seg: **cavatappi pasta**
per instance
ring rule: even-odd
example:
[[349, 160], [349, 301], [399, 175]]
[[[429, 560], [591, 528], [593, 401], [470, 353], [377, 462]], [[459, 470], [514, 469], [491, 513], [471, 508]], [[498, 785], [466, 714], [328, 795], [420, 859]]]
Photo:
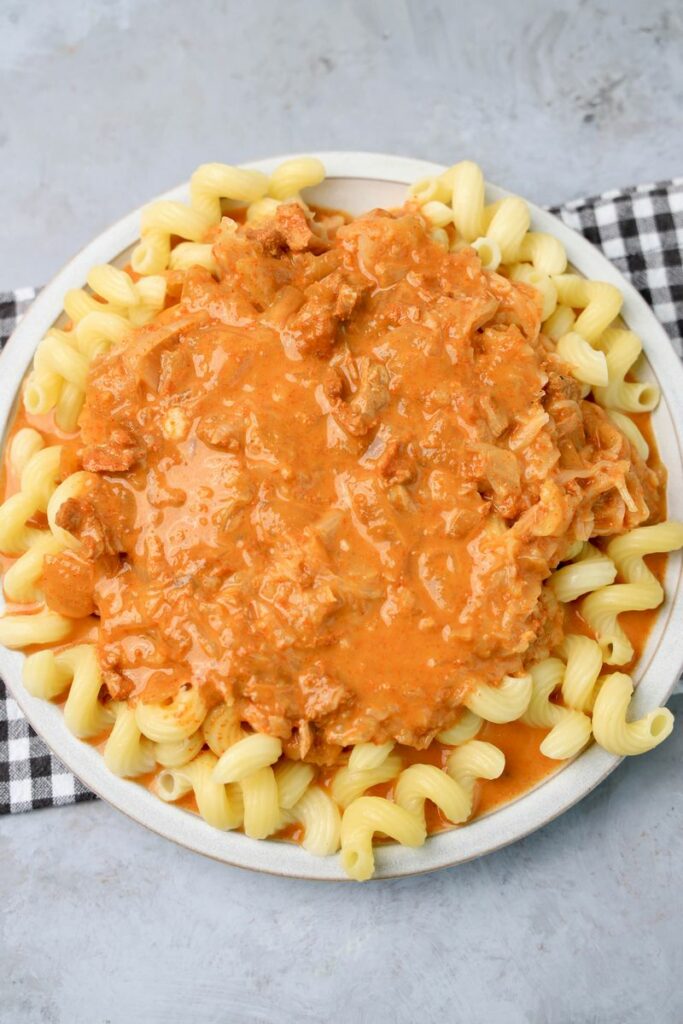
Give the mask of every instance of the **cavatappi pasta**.
[[[629, 709], [633, 693], [632, 667], [664, 588], [648, 559], [683, 546], [683, 525], [663, 520], [665, 476], [641, 417], [659, 402], [658, 387], [632, 376], [643, 344], [620, 320], [620, 290], [575, 274], [558, 239], [532, 229], [529, 208], [518, 196], [487, 204], [482, 170], [469, 160], [410, 187], [404, 209], [357, 218], [309, 208], [302, 192], [324, 180], [325, 168], [316, 158], [295, 158], [267, 174], [219, 163], [204, 164], [192, 175], [189, 203], [159, 201], [146, 208], [130, 267], [94, 266], [84, 287], [64, 295], [64, 317], [39, 343], [5, 456], [5, 499], [0, 509], [0, 550], [6, 562], [0, 644], [27, 649], [23, 685], [37, 698], [64, 701], [64, 721], [75, 735], [100, 744], [108, 769], [124, 778], [143, 780], [162, 800], [191, 806], [214, 828], [297, 840], [315, 856], [336, 854], [350, 878], [364, 880], [373, 874], [377, 838], [419, 847], [433, 829], [461, 825], [520, 789], [514, 766], [523, 762], [526, 787], [595, 741], [615, 755], [644, 753], [669, 735], [673, 717], [661, 707], [634, 721]], [[626, 611], [642, 613], [640, 633], [618, 617]]]

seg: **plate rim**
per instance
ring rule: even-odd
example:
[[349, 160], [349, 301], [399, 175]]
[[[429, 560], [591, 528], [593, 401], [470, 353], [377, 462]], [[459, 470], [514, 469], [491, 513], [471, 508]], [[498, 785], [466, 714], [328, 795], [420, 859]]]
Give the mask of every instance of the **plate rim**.
[[[66, 728], [60, 707], [30, 696], [21, 683], [22, 653], [0, 648], [0, 670], [10, 693], [30, 723], [54, 754], [93, 792], [137, 823], [188, 849], [227, 864], [280, 876], [320, 881], [347, 881], [336, 858], [314, 858], [297, 845], [271, 840], [252, 840], [240, 833], [217, 831], [198, 817], [160, 800], [138, 784], [109, 773], [98, 750], [73, 736]], [[425, 845], [415, 850], [394, 845], [376, 850], [376, 879], [415, 875], [466, 862], [504, 847], [543, 827], [584, 798], [617, 767], [622, 759], [593, 746], [535, 787], [492, 813], [454, 829], [429, 837]], [[60, 314], [65, 290], [82, 285], [92, 264], [113, 261], [139, 237], [140, 206], [100, 233], [67, 262], [38, 295], [8, 341], [2, 353], [4, 385], [0, 394], [0, 431], [4, 437], [16, 403], [18, 389], [39, 341]], [[625, 320], [641, 334], [648, 361], [660, 383], [679, 460], [683, 446], [683, 368], [664, 329], [637, 290], [597, 248], [556, 216], [528, 201], [534, 228], [551, 232], [565, 244], [570, 261], [586, 275], [616, 284], [623, 293]], [[240, 165], [268, 172], [284, 160], [300, 156], [317, 156], [326, 166], [328, 179], [341, 178], [403, 184], [444, 171], [445, 166], [404, 156], [351, 151], [324, 151], [281, 155]], [[683, 666], [683, 650], [678, 650], [671, 628], [675, 614], [683, 612], [680, 554], [669, 558], [667, 597], [656, 622], [661, 635], [634, 696], [635, 708], [654, 702], [663, 703], [671, 694]], [[187, 198], [189, 183], [185, 182], [150, 200]], [[487, 181], [487, 198], [495, 200], [513, 194]], [[655, 670], [669, 681], [661, 684]]]

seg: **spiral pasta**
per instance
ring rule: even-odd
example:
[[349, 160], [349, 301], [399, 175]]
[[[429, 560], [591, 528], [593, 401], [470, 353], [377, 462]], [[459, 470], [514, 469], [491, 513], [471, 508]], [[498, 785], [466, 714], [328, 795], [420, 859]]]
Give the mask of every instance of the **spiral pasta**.
[[534, 287], [540, 294], [542, 302], [542, 310], [541, 319], [545, 322], [553, 315], [557, 306], [557, 290], [550, 276], [546, 273], [527, 263], [514, 263], [510, 269], [510, 278], [517, 281], [521, 281]]
[[195, 733], [181, 739], [163, 742], [154, 744], [154, 756], [157, 763], [165, 767], [181, 767], [194, 759], [204, 746], [204, 736], [203, 729], [198, 729]]
[[114, 725], [105, 745], [103, 757], [106, 765], [113, 773], [122, 777], [135, 777], [152, 771], [156, 764], [157, 759], [154, 745], [142, 735], [138, 726], [134, 709], [124, 702], [117, 702], [111, 705], [111, 710], [115, 716]]
[[315, 772], [314, 767], [305, 762], [284, 759], [278, 762], [274, 770], [278, 791], [278, 802], [281, 809], [290, 810], [301, 800], [314, 778]]
[[536, 271], [548, 275], [564, 274], [567, 264], [567, 257], [563, 244], [553, 236], [542, 232], [528, 231], [522, 239], [517, 254], [517, 259], [524, 262], [530, 262]]
[[568, 603], [585, 594], [612, 583], [617, 575], [617, 568], [612, 559], [589, 542], [585, 542], [571, 561], [555, 571], [551, 576], [549, 585], [558, 600], [563, 603]]
[[640, 527], [611, 541], [607, 550], [619, 573], [628, 582], [611, 584], [594, 591], [583, 600], [581, 607], [582, 615], [593, 631], [603, 651], [604, 660], [609, 664], [620, 665], [628, 663], [633, 656], [633, 646], [618, 622], [618, 614], [628, 610], [642, 610], [656, 608], [664, 598], [662, 586], [644, 562], [644, 555], [655, 553], [668, 552], [680, 548], [683, 544], [683, 524], [671, 521], [652, 526]]
[[[221, 198], [251, 203], [265, 195], [269, 184], [267, 176], [261, 172], [220, 163], [207, 163], [197, 168], [191, 177], [190, 192], [192, 208], [210, 223], [217, 223], [221, 216]], [[202, 239], [180, 233], [196, 243]]]
[[259, 733], [255, 733], [238, 741], [228, 748], [221, 756], [216, 766], [215, 773], [216, 781], [220, 781], [225, 783], [242, 781], [253, 773], [273, 764], [278, 760], [282, 752], [282, 745], [279, 739]]
[[240, 786], [227, 786], [214, 780], [214, 770], [218, 759], [209, 751], [204, 751], [187, 764], [177, 768], [166, 768], [157, 775], [153, 784], [154, 791], [163, 801], [174, 802], [180, 799], [192, 790], [196, 800], [199, 813], [208, 824], [221, 830], [229, 830], [237, 828], [243, 823], [244, 811]]
[[456, 824], [466, 820], [471, 810], [471, 795], [443, 770], [429, 764], [414, 764], [405, 769], [400, 775], [395, 786], [394, 798], [396, 803], [425, 822], [424, 806], [427, 799], [435, 804], [449, 821]]
[[[114, 716], [113, 709], [100, 703], [101, 673], [96, 651], [93, 644], [84, 644], [65, 649], [55, 654], [51, 651], [41, 651], [28, 656], [25, 662], [23, 678], [26, 689], [35, 696], [51, 699], [70, 688], [64, 708], [64, 718], [67, 726], [77, 737], [84, 738], [96, 736], [112, 723]], [[0, 636], [2, 623], [0, 619]]]
[[378, 745], [370, 743], [357, 744], [353, 747], [349, 759], [348, 767], [350, 772], [370, 770], [380, 767], [386, 760], [391, 753], [394, 747], [393, 740], [386, 743]]
[[607, 408], [630, 412], [652, 411], [659, 402], [660, 394], [658, 386], [650, 382], [625, 380], [626, 375], [639, 357], [642, 351], [642, 343], [636, 334], [630, 331], [618, 328], [611, 328], [604, 331], [598, 342], [599, 347], [604, 354], [608, 372], [607, 386], [599, 387], [594, 392], [597, 401]]
[[304, 832], [302, 847], [317, 856], [330, 856], [338, 851], [341, 838], [341, 816], [337, 805], [325, 791], [318, 786], [310, 786], [293, 807], [291, 811], [292, 818], [303, 826]]
[[140, 702], [136, 705], [135, 713], [138, 726], [143, 735], [157, 743], [167, 743], [187, 739], [199, 729], [206, 715], [206, 706], [197, 688], [189, 686], [181, 689], [171, 702], [167, 704], [146, 703]]
[[372, 840], [375, 833], [381, 832], [403, 845], [411, 847], [422, 846], [426, 837], [426, 828], [419, 818], [398, 805], [380, 797], [360, 796], [345, 809], [342, 819], [340, 836], [342, 865], [348, 876], [360, 882], [370, 878], [374, 871], [374, 853]]
[[467, 817], [471, 814], [474, 797], [475, 784], [478, 779], [492, 780], [500, 777], [505, 767], [505, 756], [502, 751], [491, 743], [473, 739], [457, 747], [449, 756], [447, 763], [447, 772], [456, 783], [468, 794], [470, 801], [470, 809]]
[[584, 337], [576, 331], [571, 331], [561, 337], [557, 343], [557, 353], [570, 367], [573, 375], [577, 380], [592, 386], [606, 387], [609, 379], [607, 361], [604, 353], [592, 347]]
[[530, 216], [527, 204], [520, 197], [506, 197], [499, 203], [487, 209], [494, 214], [488, 219], [484, 213], [485, 233], [488, 238], [496, 242], [501, 252], [501, 260], [506, 263], [511, 263], [517, 259], [522, 241], [529, 227]]
[[458, 745], [476, 737], [483, 725], [483, 719], [466, 707], [461, 713], [459, 719], [454, 725], [438, 734], [438, 740], [442, 743], [449, 745]]
[[548, 658], [532, 667], [531, 672], [533, 686], [531, 700], [521, 720], [530, 726], [551, 729], [539, 748], [544, 755], [553, 759], [562, 760], [575, 756], [588, 742], [591, 736], [591, 719], [582, 712], [553, 703], [550, 699], [554, 691], [562, 684], [565, 673], [565, 664], [557, 658]]
[[[316, 158], [308, 157], [301, 157], [286, 161], [279, 165], [271, 175], [267, 187], [269, 196], [279, 201], [286, 200], [298, 195], [305, 188], [313, 187], [323, 181], [325, 177], [325, 168], [321, 161]], [[261, 198], [257, 196], [253, 198]]]
[[673, 727], [673, 714], [666, 708], [661, 707], [649, 712], [642, 720], [628, 721], [627, 717], [633, 692], [633, 685], [630, 677], [622, 673], [614, 673], [603, 679], [595, 701], [593, 712], [593, 732], [598, 743], [607, 751], [619, 756], [633, 756], [649, 751], [662, 742], [671, 734]]
[[20, 477], [20, 490], [0, 505], [0, 552], [11, 555], [19, 555], [31, 548], [42, 536], [42, 531], [26, 524], [39, 512], [46, 512], [51, 498], [58, 486], [62, 447], [57, 445], [37, 450], [25, 463]]
[[472, 247], [477, 253], [481, 260], [483, 269], [493, 271], [497, 270], [501, 262], [501, 250], [496, 240], [486, 236], [482, 236], [472, 241]]
[[623, 302], [619, 289], [609, 283], [588, 280], [575, 274], [558, 274], [551, 277], [557, 289], [558, 299], [561, 304], [582, 309], [575, 323], [575, 331], [589, 343], [595, 343], [619, 313]]
[[453, 222], [458, 233], [466, 242], [471, 242], [483, 235], [484, 195], [484, 179], [480, 168], [474, 163], [470, 161], [463, 161], [452, 168], [452, 198]]
[[566, 662], [561, 684], [562, 697], [565, 705], [569, 708], [580, 711], [585, 711], [591, 709], [595, 684], [602, 668], [603, 658], [600, 646], [595, 640], [581, 634], [568, 634], [563, 639], [560, 651]]
[[519, 677], [505, 676], [498, 686], [481, 685], [471, 692], [464, 701], [465, 707], [484, 720], [500, 724], [513, 721], [521, 716], [528, 706], [532, 690], [532, 681], [529, 673]]
[[372, 787], [391, 780], [398, 774], [402, 766], [401, 758], [397, 755], [390, 755], [382, 762], [373, 768], [353, 772], [350, 767], [340, 768], [335, 774], [331, 789], [333, 798], [340, 807], [344, 808]]

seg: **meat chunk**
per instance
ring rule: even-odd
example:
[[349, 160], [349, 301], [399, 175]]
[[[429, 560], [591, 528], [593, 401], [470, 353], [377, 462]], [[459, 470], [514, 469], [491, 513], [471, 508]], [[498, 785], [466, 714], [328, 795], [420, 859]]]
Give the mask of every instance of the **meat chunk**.
[[132, 694], [134, 687], [133, 682], [118, 671], [111, 669], [104, 668], [102, 672], [102, 681], [110, 697], [115, 701], [125, 700]]
[[93, 613], [95, 609], [94, 600], [95, 568], [93, 562], [72, 551], [67, 550], [55, 556], [47, 556], [44, 561], [41, 584], [48, 607], [54, 611], [69, 618], [82, 618]]
[[287, 324], [287, 333], [302, 355], [316, 355], [324, 358], [329, 355], [338, 338], [338, 328], [341, 321], [336, 312], [338, 296], [344, 282], [343, 274], [337, 270], [306, 288], [304, 303]]
[[230, 451], [238, 451], [243, 442], [245, 433], [245, 423], [246, 415], [243, 409], [236, 408], [232, 410], [224, 410], [219, 414], [208, 414], [199, 421], [196, 430], [198, 437], [208, 446]]
[[107, 517], [107, 526], [103, 521], [94, 502], [87, 496], [76, 498], [70, 498], [63, 502], [56, 515], [56, 523], [81, 541], [82, 546], [81, 555], [88, 560], [94, 560], [104, 555], [113, 555], [123, 550], [121, 542], [112, 532], [114, 521], [112, 517]]
[[327, 248], [327, 243], [313, 231], [302, 207], [296, 203], [286, 203], [278, 207], [273, 218], [269, 220], [263, 225], [247, 229], [247, 236], [259, 242], [263, 247], [265, 252], [272, 256], [278, 256], [287, 251], [296, 252], [310, 251], [321, 252]]
[[87, 446], [81, 451], [81, 461], [84, 469], [93, 472], [125, 472], [142, 459], [144, 455], [144, 448], [129, 429], [120, 426], [112, 430], [109, 439], [101, 443]]
[[362, 294], [360, 289], [354, 287], [346, 281], [339, 290], [334, 309], [334, 315], [339, 321], [344, 322], [349, 320]]
[[384, 365], [363, 357], [360, 361], [360, 377], [358, 387], [350, 400], [346, 401], [342, 398], [343, 390], [343, 382], [341, 377], [335, 374], [329, 375], [324, 384], [326, 396], [330, 402], [333, 416], [346, 432], [357, 437], [364, 436], [376, 422], [377, 415], [388, 403], [390, 398], [389, 385], [389, 373]]
[[377, 468], [382, 481], [388, 486], [404, 484], [414, 480], [416, 471], [414, 465], [403, 450], [401, 443], [394, 439], [388, 443], [385, 451], [377, 463]]
[[492, 500], [496, 509], [504, 516], [512, 516], [520, 513], [520, 469], [514, 453], [487, 443], [480, 443], [470, 446], [478, 452], [474, 463], [478, 473], [480, 492], [486, 498]]

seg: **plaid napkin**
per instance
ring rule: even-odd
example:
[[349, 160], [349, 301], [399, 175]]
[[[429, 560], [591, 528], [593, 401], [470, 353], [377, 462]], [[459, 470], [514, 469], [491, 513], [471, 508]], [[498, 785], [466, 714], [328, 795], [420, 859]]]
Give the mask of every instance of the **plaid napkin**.
[[[635, 286], [652, 307], [665, 328], [678, 355], [683, 358], [683, 177], [671, 181], [611, 191], [595, 197], [577, 200], [552, 209], [567, 225], [581, 233], [607, 256]], [[66, 804], [96, 798], [61, 763], [35, 734], [0, 679], [0, 813], [14, 813], [41, 807]], [[0, 347], [4, 343], [36, 294], [36, 288], [22, 288], [12, 293], [0, 294]]]

